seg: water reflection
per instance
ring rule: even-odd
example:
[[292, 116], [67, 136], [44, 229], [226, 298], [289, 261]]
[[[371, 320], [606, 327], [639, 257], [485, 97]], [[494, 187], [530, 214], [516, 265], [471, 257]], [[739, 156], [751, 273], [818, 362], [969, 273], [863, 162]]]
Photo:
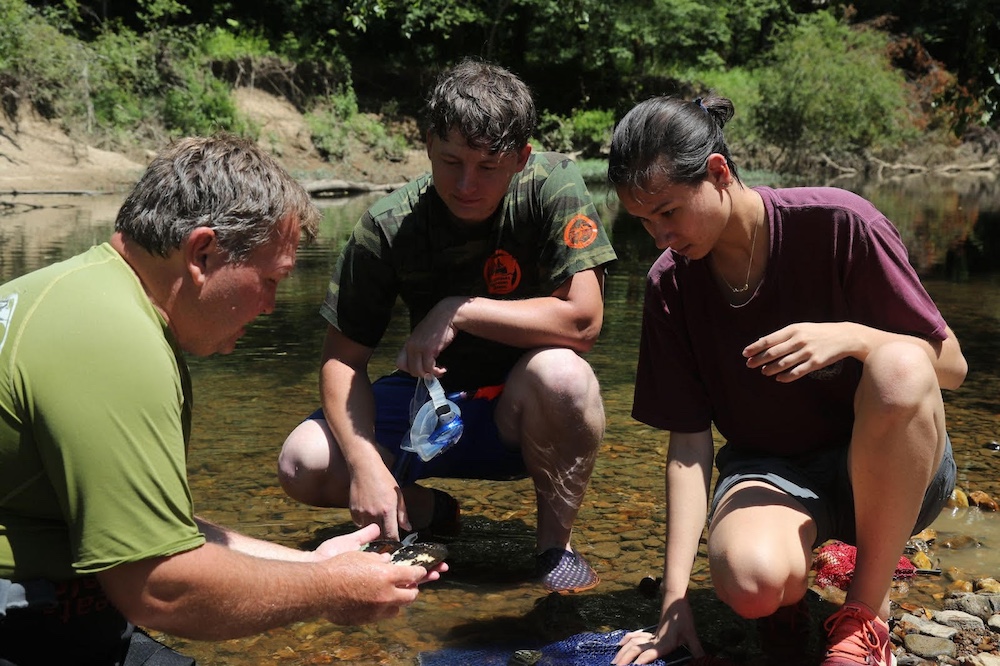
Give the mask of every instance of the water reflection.
[[[205, 664], [414, 663], [416, 653], [444, 646], [553, 641], [579, 631], [646, 626], [657, 619], [656, 603], [637, 594], [636, 585], [643, 575], [657, 575], [662, 559], [664, 433], [637, 424], [629, 418], [644, 274], [657, 252], [639, 225], [619, 215], [613, 198], [597, 194], [620, 260], [608, 277], [605, 328], [590, 358], [600, 378], [609, 420], [607, 434], [574, 538], [604, 579], [595, 591], [574, 597], [547, 597], [531, 581], [535, 505], [529, 480], [502, 484], [448, 480], [436, 484], [458, 496], [467, 519], [464, 534], [450, 543], [452, 570], [443, 581], [425, 589], [416, 605], [395, 620], [358, 628], [335, 627], [324, 622], [301, 623], [247, 639], [217, 643], [173, 641]], [[255, 536], [303, 547], [350, 528], [347, 511], [313, 509], [289, 500], [275, 483], [275, 459], [282, 439], [318, 402], [318, 361], [325, 323], [317, 313], [336, 254], [360, 214], [378, 195], [326, 202], [319, 241], [301, 251], [295, 273], [280, 286], [276, 311], [252, 325], [233, 355], [191, 361], [196, 400], [194, 434], [189, 463], [192, 492], [200, 514]], [[965, 185], [912, 182], [850, 186], [870, 198], [897, 224], [928, 289], [959, 337], [971, 367], [963, 389], [945, 394], [961, 486], [1000, 496], [1000, 454], [982, 446], [1000, 438], [1000, 368], [997, 364], [1000, 296], [1000, 185], [979, 181]], [[0, 281], [72, 255], [108, 238], [120, 198], [95, 197], [86, 199], [18, 198], [13, 206], [0, 203]], [[944, 513], [934, 525], [943, 534], [974, 535], [980, 547], [938, 553], [943, 567], [956, 566], [974, 578], [996, 573], [1000, 519], [977, 511], [959, 510]], [[730, 618], [710, 593], [703, 557], [695, 572], [693, 599], [708, 637]], [[398, 316], [372, 366], [373, 374], [388, 371], [405, 331], [406, 316]]]

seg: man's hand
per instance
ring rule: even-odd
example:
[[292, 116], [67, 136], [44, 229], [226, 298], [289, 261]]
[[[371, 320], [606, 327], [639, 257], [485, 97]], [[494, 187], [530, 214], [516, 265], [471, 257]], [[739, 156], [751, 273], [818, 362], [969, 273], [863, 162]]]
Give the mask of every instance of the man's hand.
[[398, 368], [417, 378], [431, 375], [439, 377], [446, 371], [435, 364], [440, 353], [454, 340], [457, 333], [453, 320], [458, 309], [467, 299], [463, 297], [451, 297], [440, 300], [411, 332], [397, 356], [396, 363]]
[[383, 465], [373, 465], [371, 470], [359, 471], [351, 476], [350, 499], [350, 508], [353, 521], [360, 526], [376, 524], [386, 539], [399, 539], [399, 529], [410, 530], [411, 526], [401, 492], [390, 470]]
[[438, 579], [448, 566], [442, 563], [429, 571], [423, 567], [398, 565], [389, 563], [390, 555], [353, 551], [326, 560], [327, 571], [335, 582], [335, 593], [329, 596], [329, 605], [323, 614], [330, 622], [343, 625], [356, 625], [397, 616], [400, 608], [413, 602], [418, 594], [418, 585]]
[[344, 553], [360, 550], [365, 545], [378, 538], [380, 533], [380, 526], [372, 522], [351, 533], [330, 538], [319, 545], [312, 553], [315, 561], [325, 560]]

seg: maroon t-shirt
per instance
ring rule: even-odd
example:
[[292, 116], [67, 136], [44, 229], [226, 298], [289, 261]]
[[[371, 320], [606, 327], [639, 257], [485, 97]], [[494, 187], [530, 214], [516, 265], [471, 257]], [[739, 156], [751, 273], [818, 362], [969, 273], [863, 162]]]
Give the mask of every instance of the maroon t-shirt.
[[714, 424], [723, 437], [739, 449], [789, 456], [845, 445], [849, 441], [853, 423], [853, 399], [863, 365], [850, 357], [786, 385], [747, 367], [741, 351], [757, 339], [792, 323], [850, 321], [887, 331], [940, 341], [946, 338], [946, 323], [912, 268], [897, 229], [870, 202], [850, 192], [834, 188], [796, 188], [776, 190], [759, 186], [770, 230], [769, 258], [764, 278], [747, 304], [730, 306], [711, 273], [708, 259], [690, 260], [667, 249], [648, 272], [632, 417], [653, 427], [680, 432], [700, 432]]

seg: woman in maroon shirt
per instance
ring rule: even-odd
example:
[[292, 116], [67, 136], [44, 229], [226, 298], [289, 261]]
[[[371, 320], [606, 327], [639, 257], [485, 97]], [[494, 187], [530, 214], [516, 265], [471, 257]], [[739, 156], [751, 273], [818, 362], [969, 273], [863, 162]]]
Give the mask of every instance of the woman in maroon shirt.
[[[894, 663], [887, 622], [892, 575], [908, 537], [934, 520], [953, 490], [955, 475], [940, 389], [959, 387], [968, 369], [958, 343], [912, 269], [897, 230], [869, 201], [838, 188], [748, 188], [740, 179], [721, 130], [735, 112], [729, 99], [715, 97], [693, 100], [653, 98], [632, 109], [615, 128], [608, 175], [627, 211], [640, 220], [663, 253], [648, 273], [633, 417], [671, 433], [667, 457], [667, 532], [661, 617], [656, 632], [633, 632], [625, 637], [614, 664], [647, 663], [683, 644], [702, 654], [685, 592], [707, 517], [709, 563], [717, 596], [745, 618], [759, 618], [764, 650], [787, 666], [804, 658], [807, 607], [804, 601], [814, 547], [831, 538], [857, 545], [857, 565], [845, 604], [826, 623], [828, 647], [823, 666]], [[707, 502], [714, 454], [713, 425], [726, 442], [715, 459], [720, 474], [710, 508]]]

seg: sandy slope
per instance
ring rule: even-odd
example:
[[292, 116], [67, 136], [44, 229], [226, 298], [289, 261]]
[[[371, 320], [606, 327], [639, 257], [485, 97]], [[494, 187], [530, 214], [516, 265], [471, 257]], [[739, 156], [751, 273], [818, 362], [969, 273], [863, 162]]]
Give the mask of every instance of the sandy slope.
[[145, 166], [123, 155], [100, 150], [71, 139], [53, 123], [36, 118], [22, 118], [16, 125], [5, 118], [0, 117], [0, 192], [35, 190], [95, 190], [116, 191], [128, 187]]
[[[138, 148], [133, 156], [100, 150], [69, 137], [57, 124], [28, 114], [14, 122], [0, 114], [0, 194], [30, 191], [87, 191], [120, 192], [128, 190], [159, 146]], [[234, 94], [238, 107], [260, 128], [259, 143], [277, 157], [293, 174], [304, 179], [322, 177], [377, 183], [403, 182], [427, 170], [430, 166], [423, 151], [414, 150], [401, 162], [375, 161], [359, 146], [342, 162], [333, 165], [322, 160], [312, 144], [308, 128], [301, 114], [287, 101], [255, 89], [240, 88]]]

